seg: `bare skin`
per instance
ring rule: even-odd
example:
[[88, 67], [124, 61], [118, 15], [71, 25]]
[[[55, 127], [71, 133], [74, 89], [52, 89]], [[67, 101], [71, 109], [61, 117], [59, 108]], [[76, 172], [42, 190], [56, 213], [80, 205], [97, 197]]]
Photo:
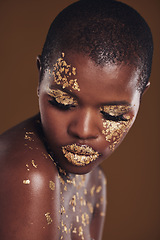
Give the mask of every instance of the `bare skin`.
[[[136, 117], [138, 111], [140, 100], [140, 93], [137, 91], [136, 86], [138, 79], [138, 72], [130, 66], [96, 66], [89, 58], [76, 54], [70, 54], [65, 56], [65, 61], [73, 66], [77, 69], [76, 78], [80, 91], [72, 88], [72, 85], [65, 87], [61, 84], [58, 85], [55, 81], [52, 70], [46, 71], [39, 85], [39, 100], [40, 114], [24, 122], [8, 131], [1, 136], [1, 158], [0, 163], [1, 171], [0, 180], [1, 184], [0, 193], [0, 204], [1, 208], [0, 221], [0, 237], [4, 240], [55, 239], [89, 240], [93, 239], [98, 240], [102, 239], [102, 234], [106, 205], [106, 181], [102, 172], [99, 167], [99, 164], [111, 155], [114, 150], [118, 147], [131, 127]], [[78, 166], [76, 162], [77, 153], [71, 150], [69, 154], [74, 156], [73, 161], [66, 157], [62, 150], [66, 146], [75, 145], [81, 148], [88, 146], [96, 152], [98, 157], [92, 161], [86, 162]], [[60, 91], [62, 98], [55, 97], [53, 93]], [[78, 155], [80, 159], [89, 159], [83, 153]], [[66, 106], [67, 99], [71, 99], [73, 103]], [[39, 71], [41, 74], [41, 65], [40, 60], [38, 62]]]
[[[49, 156], [40, 137], [39, 126], [37, 122], [38, 116], [28, 120], [5, 133], [1, 138], [2, 142], [1, 170], [0, 180], [1, 182], [1, 192], [0, 196], [1, 210], [0, 220], [1, 218], [0, 233], [1, 239], [5, 240], [32, 239], [63, 239], [78, 239], [101, 239], [102, 231], [104, 220], [106, 201], [106, 193], [105, 179], [101, 170], [97, 168], [83, 177], [83, 175], [78, 175], [70, 174], [68, 178], [58, 172], [57, 168], [52, 161]], [[31, 132], [35, 134], [30, 135], [32, 139], [25, 139], [26, 132]], [[76, 204], [71, 200], [76, 195]], [[24, 180], [29, 180], [30, 184], [25, 184]]]

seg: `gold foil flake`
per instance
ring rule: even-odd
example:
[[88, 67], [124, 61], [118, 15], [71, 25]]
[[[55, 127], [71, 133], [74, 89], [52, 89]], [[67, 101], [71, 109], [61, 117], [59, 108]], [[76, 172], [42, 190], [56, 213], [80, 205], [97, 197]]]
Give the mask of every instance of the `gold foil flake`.
[[106, 141], [111, 143], [111, 144], [109, 147], [111, 148], [109, 149], [113, 151], [115, 147], [120, 141], [123, 135], [128, 129], [130, 126], [131, 122], [130, 120], [124, 121], [116, 121], [104, 120], [103, 118], [103, 128], [104, 128], [102, 132], [105, 135]]
[[67, 186], [64, 186], [64, 191], [67, 191]]
[[94, 195], [95, 187], [96, 189], [95, 184], [91, 189], [90, 192], [92, 197]]
[[[80, 226], [78, 230], [78, 235], [82, 237], [83, 237], [83, 230], [82, 226]], [[85, 238], [81, 238], [83, 239]]]
[[85, 187], [84, 191], [84, 195], [87, 195], [87, 189]]
[[82, 224], [85, 226], [89, 224], [89, 217], [87, 213], [83, 213], [81, 217], [82, 219]]
[[53, 220], [52, 219], [49, 212], [47, 212], [46, 214], [45, 212], [46, 221], [47, 219], [47, 224], [51, 224]]
[[76, 202], [76, 195], [73, 195], [72, 199], [70, 200], [69, 205], [72, 205], [72, 209], [74, 213], [75, 212]]
[[77, 199], [79, 199], [79, 192], [76, 192]]
[[36, 165], [34, 160], [32, 160], [32, 164], [34, 168], [37, 168], [38, 167], [37, 163]]
[[53, 181], [49, 181], [49, 187], [53, 192], [55, 189], [55, 183]]
[[100, 187], [99, 185], [96, 190], [96, 193], [99, 193], [102, 189], [101, 185]]
[[23, 179], [23, 184], [27, 184], [26, 185], [30, 184], [30, 180], [28, 179], [24, 180]]
[[63, 236], [61, 236], [60, 239], [63, 239]]
[[61, 215], [66, 213], [64, 206], [61, 206]]
[[75, 227], [72, 232], [75, 233], [77, 233], [77, 231], [76, 227]]
[[26, 163], [27, 171], [30, 171], [28, 163], [27, 165]]
[[87, 205], [89, 209], [90, 213], [93, 213], [93, 207], [92, 203], [88, 202], [87, 201]]
[[80, 91], [79, 85], [77, 81], [77, 79], [69, 79], [72, 75], [75, 76], [76, 74], [76, 69], [75, 67], [71, 67], [71, 65], [67, 64], [67, 63], [64, 59], [65, 56], [63, 52], [61, 56], [61, 57], [57, 59], [57, 61], [53, 66], [53, 72], [54, 80], [57, 85], [61, 85], [62, 87], [63, 88], [70, 87], [75, 90]]
[[93, 161], [94, 161], [99, 157], [99, 153], [94, 151], [91, 147], [83, 145], [84, 146], [79, 146], [75, 144], [71, 144], [73, 145], [69, 145], [62, 147], [62, 151], [64, 155], [67, 159], [70, 162], [74, 165], [79, 166], [83, 166], [87, 165]]
[[107, 185], [107, 179], [105, 177], [104, 181], [104, 185]]
[[61, 176], [59, 174], [58, 177], [60, 180], [60, 182], [63, 186], [65, 183], [65, 182]]
[[76, 222], [79, 222], [79, 216], [77, 214], [76, 218]]
[[104, 200], [104, 198], [102, 196], [100, 199], [100, 203], [103, 204]]
[[63, 223], [63, 219], [61, 223], [61, 224], [63, 228], [62, 231], [62, 232], [66, 232], [67, 234], [68, 230], [66, 224]]
[[62, 91], [58, 89], [57, 90], [55, 89], [50, 89], [49, 87], [48, 92], [48, 93], [51, 97], [55, 98], [56, 101], [61, 104], [66, 105], [70, 105], [77, 106], [78, 104], [78, 102], [72, 97], [67, 93]]
[[99, 208], [100, 204], [98, 203], [96, 203], [96, 208]]
[[103, 212], [101, 212], [100, 215], [101, 217], [105, 217], [105, 213]]
[[125, 105], [106, 105], [108, 106], [104, 106], [100, 108], [100, 111], [102, 111], [112, 116], [119, 116], [124, 114], [128, 112], [131, 108], [131, 106]]
[[34, 135], [34, 132], [28, 132], [26, 131], [24, 138], [24, 139], [29, 141], [33, 141], [35, 140], [31, 137]]

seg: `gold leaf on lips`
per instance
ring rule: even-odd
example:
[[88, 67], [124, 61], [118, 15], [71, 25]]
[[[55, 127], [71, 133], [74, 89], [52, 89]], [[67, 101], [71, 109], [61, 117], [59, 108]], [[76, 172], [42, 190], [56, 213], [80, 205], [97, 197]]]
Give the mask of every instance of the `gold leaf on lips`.
[[83, 166], [87, 165], [93, 161], [94, 161], [99, 157], [99, 153], [94, 151], [92, 148], [86, 145], [83, 145], [79, 146], [75, 144], [71, 144], [73, 145], [69, 145], [62, 147], [62, 151], [64, 155], [67, 159], [70, 162], [74, 165], [79, 166]]

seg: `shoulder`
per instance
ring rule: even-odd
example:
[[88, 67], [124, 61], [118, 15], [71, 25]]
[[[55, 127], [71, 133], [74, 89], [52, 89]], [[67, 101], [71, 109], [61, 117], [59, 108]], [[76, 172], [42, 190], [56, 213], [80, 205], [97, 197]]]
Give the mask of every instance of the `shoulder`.
[[[58, 196], [57, 192], [59, 191], [58, 176], [57, 169], [45, 151], [45, 149], [34, 128], [33, 120], [30, 120], [10, 130], [1, 136], [1, 151], [0, 166], [1, 170], [0, 177], [0, 222], [2, 223], [0, 227], [0, 238], [7, 240], [14, 239], [12, 240], [21, 239], [48, 239], [52, 236], [51, 231], [51, 226], [57, 228], [58, 214], [55, 214], [56, 204], [58, 201]], [[55, 230], [54, 234], [56, 234]]]

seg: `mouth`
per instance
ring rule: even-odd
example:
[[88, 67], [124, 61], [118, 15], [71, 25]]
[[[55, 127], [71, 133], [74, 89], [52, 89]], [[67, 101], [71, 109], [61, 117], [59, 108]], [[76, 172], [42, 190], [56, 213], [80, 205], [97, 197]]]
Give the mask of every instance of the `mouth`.
[[96, 160], [100, 155], [99, 153], [94, 150], [90, 147], [86, 145], [80, 145], [80, 146], [76, 144], [72, 144], [72, 145], [63, 146], [62, 149], [62, 151], [64, 155], [67, 159], [68, 161], [74, 165], [79, 166], [83, 166], [87, 165], [92, 162]]

